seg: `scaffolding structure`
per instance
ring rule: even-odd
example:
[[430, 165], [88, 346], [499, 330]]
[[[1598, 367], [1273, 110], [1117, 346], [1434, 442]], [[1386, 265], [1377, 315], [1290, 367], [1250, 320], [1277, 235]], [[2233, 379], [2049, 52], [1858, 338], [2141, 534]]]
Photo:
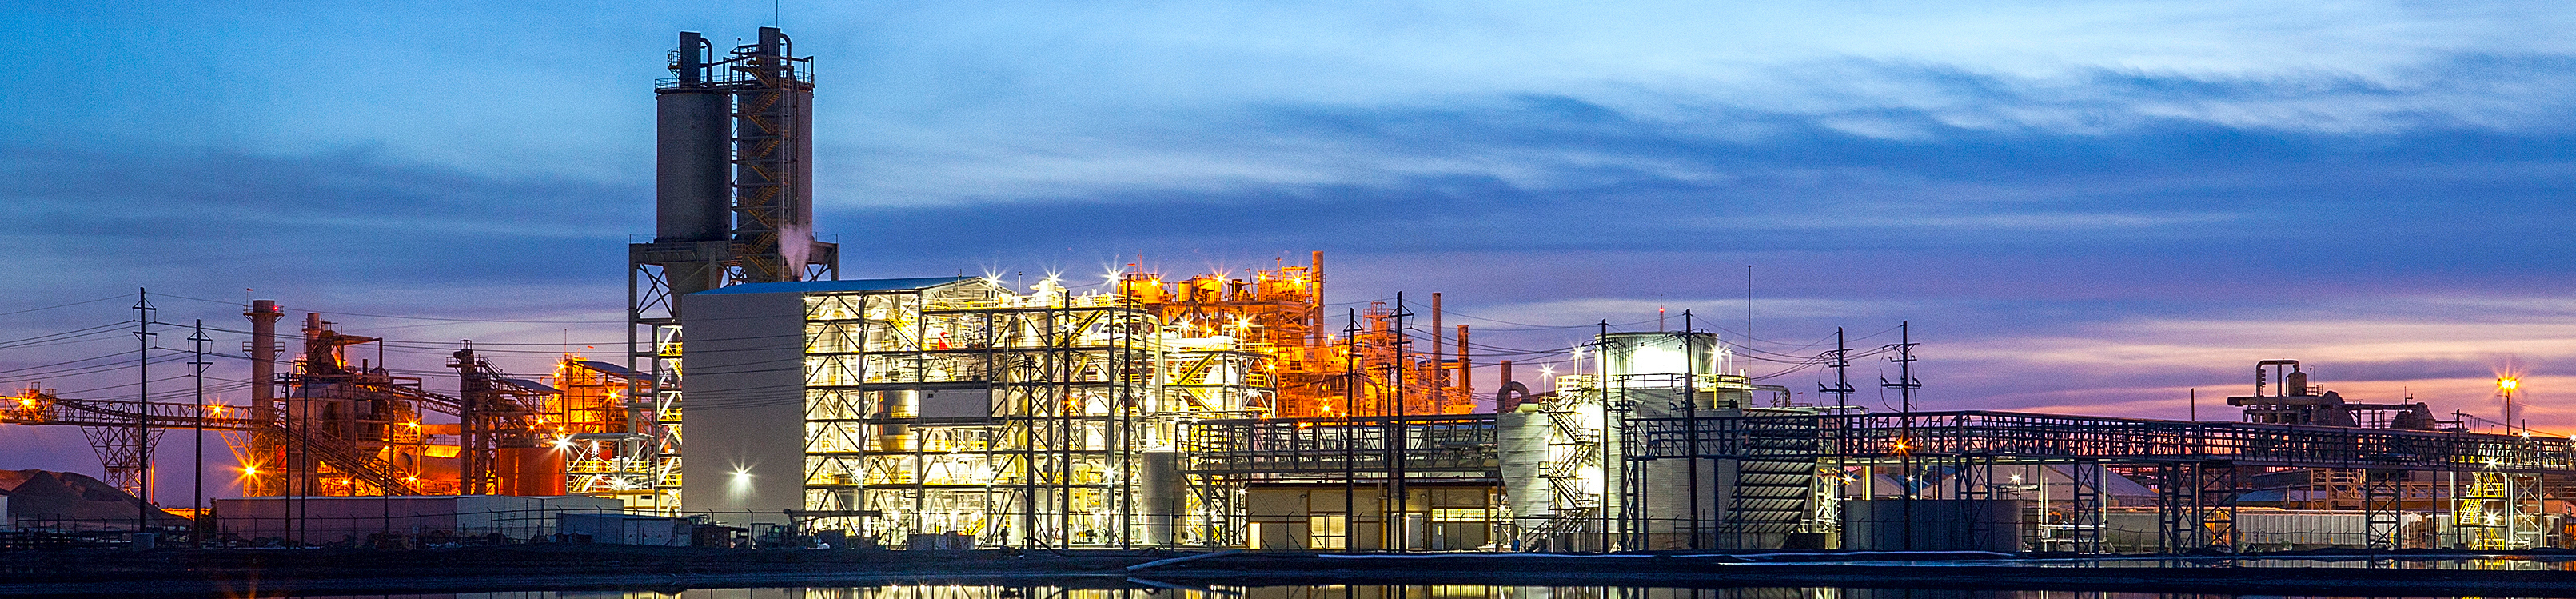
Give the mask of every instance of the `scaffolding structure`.
[[574, 354], [559, 362], [554, 380], [561, 392], [547, 399], [536, 421], [550, 435], [552, 444], [568, 452], [565, 468], [567, 493], [618, 498], [631, 507], [650, 508], [656, 480], [677, 474], [659, 470], [666, 464], [655, 455], [655, 414], [649, 403], [630, 399], [627, 394], [636, 387], [649, 384], [649, 375], [609, 363], [584, 359]]
[[2542, 522], [2541, 507], [2546, 498], [2540, 477], [2533, 474], [2494, 470], [2479, 470], [2468, 474], [2453, 501], [2452, 519], [2456, 545], [2462, 548], [2476, 550], [2506, 550], [2545, 546], [2547, 531]]
[[1149, 523], [1139, 503], [1170, 502], [1179, 496], [1175, 477], [1146, 471], [1173, 463], [1151, 455], [1176, 452], [1175, 420], [1267, 414], [1267, 357], [1241, 348], [1227, 331], [1171, 325], [1109, 294], [1072, 295], [1050, 280], [1022, 295], [990, 279], [966, 278], [913, 288], [808, 295], [807, 509], [850, 514], [842, 525], [884, 541], [900, 542], [914, 535], [965, 534], [987, 544], [1046, 547], [1197, 543], [1205, 528], [1164, 518], [1180, 516], [1160, 509]]
[[[240, 481], [245, 496], [357, 496], [455, 494], [562, 494], [561, 454], [542, 440], [552, 438], [539, 430], [541, 406], [559, 392], [548, 385], [499, 371], [467, 345], [452, 353], [446, 365], [458, 373], [461, 392], [453, 396], [425, 391], [421, 377], [396, 375], [375, 360], [352, 358], [350, 348], [382, 343], [380, 339], [341, 333], [317, 314], [308, 314], [303, 327], [303, 348], [285, 374], [273, 374], [273, 355], [260, 350], [279, 346], [273, 325], [282, 311], [264, 299], [252, 306], [254, 376], [269, 375], [254, 383], [248, 405], [163, 403], [57, 398], [44, 389], [24, 389], [0, 406], [0, 424], [79, 426], [111, 474], [140, 472], [141, 452], [136, 433], [202, 427], [220, 434], [242, 466]], [[138, 481], [118, 476], [110, 481], [129, 492], [140, 491]], [[453, 423], [426, 422], [433, 415], [455, 419]]]
[[[2464, 525], [2493, 532], [2468, 532], [2472, 547], [2484, 539], [2514, 549], [2546, 544], [2539, 508], [2546, 495], [2539, 476], [2576, 474], [2576, 441], [2549, 437], [2253, 423], [2193, 422], [1980, 411], [1856, 415], [1744, 416], [1634, 419], [1627, 436], [1637, 459], [1744, 458], [1773, 455], [1774, 446], [1763, 433], [1785, 420], [1804, 420], [1827, 440], [1813, 456], [1859, 463], [1893, 463], [1901, 459], [1953, 467], [1957, 499], [1970, 499], [1993, 484], [1968, 476], [2002, 464], [2097, 464], [2128, 469], [2156, 483], [2159, 534], [2165, 551], [2234, 550], [2239, 540], [2237, 500], [2244, 468], [2337, 469], [2479, 473], [2478, 482], [2460, 493], [2452, 514]], [[2397, 547], [2397, 517], [2365, 516], [2372, 546]], [[2401, 517], [2402, 504], [2382, 498], [2369, 506]], [[2079, 527], [2077, 546], [2098, 546]], [[2534, 481], [2518, 488], [2508, 482], [2517, 479]]]

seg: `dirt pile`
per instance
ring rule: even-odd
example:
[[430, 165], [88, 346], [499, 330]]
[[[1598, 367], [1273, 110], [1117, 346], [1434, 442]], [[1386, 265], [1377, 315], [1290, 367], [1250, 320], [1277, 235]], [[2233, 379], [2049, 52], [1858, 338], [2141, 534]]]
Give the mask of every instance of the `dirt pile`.
[[[66, 530], [131, 530], [137, 517], [137, 500], [132, 496], [102, 481], [77, 473], [39, 470], [0, 470], [0, 495], [7, 496], [8, 517], [22, 526]], [[155, 524], [161, 526], [185, 526], [184, 518], [155, 509], [150, 512]]]

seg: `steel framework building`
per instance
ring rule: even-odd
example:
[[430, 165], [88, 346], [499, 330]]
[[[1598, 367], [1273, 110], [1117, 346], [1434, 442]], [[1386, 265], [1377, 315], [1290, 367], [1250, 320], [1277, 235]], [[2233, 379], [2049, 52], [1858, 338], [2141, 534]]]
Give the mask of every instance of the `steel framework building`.
[[1501, 549], [1509, 546], [1499, 434], [1494, 413], [1322, 418], [1217, 419], [1187, 423], [1182, 449], [1184, 473], [1212, 497], [1234, 499], [1209, 504], [1217, 527], [1240, 534], [1219, 535], [1233, 546], [1274, 549], [1413, 550]]
[[[2576, 474], [2576, 440], [2513, 435], [2255, 423], [2197, 422], [1980, 411], [1635, 419], [1624, 436], [1633, 448], [1627, 459], [1643, 462], [1676, 459], [1748, 459], [1781, 455], [1781, 447], [1797, 447], [1807, 458], [1902, 468], [1912, 478], [1931, 465], [1948, 468], [1949, 500], [1990, 499], [2000, 486], [1984, 477], [2000, 464], [2074, 464], [2077, 472], [2099, 472], [2102, 467], [2128, 468], [2152, 479], [2158, 492], [2159, 533], [2166, 551], [2238, 547], [2236, 494], [2246, 468], [2334, 469], [2364, 472], [2364, 536], [2370, 546], [2396, 548], [2404, 516], [2398, 478], [2388, 472], [2423, 471], [2469, 474], [2479, 487], [2461, 497], [2451, 516], [2457, 526], [2497, 528], [2499, 533], [2471, 536], [2481, 548], [2532, 547], [2542, 540], [2531, 520], [2539, 503], [2539, 485], [2526, 483], [2516, 492], [2508, 480], [2536, 481], [2539, 474]], [[2078, 551], [2100, 551], [2098, 482], [2074, 497]]]
[[[1191, 321], [1169, 322], [1136, 301], [1109, 293], [1073, 294], [1049, 279], [1023, 294], [988, 278], [957, 277], [737, 285], [692, 296], [702, 307], [727, 316], [696, 325], [702, 337], [682, 351], [695, 365], [682, 409], [699, 432], [695, 460], [724, 460], [743, 481], [689, 477], [683, 501], [695, 509], [797, 509], [808, 513], [819, 527], [840, 528], [893, 544], [921, 535], [967, 534], [985, 544], [1067, 547], [1225, 543], [1226, 530], [1207, 515], [1229, 498], [1186, 481], [1179, 469], [1180, 424], [1191, 420], [1267, 416], [1272, 412], [1271, 354], [1259, 350], [1247, 327], [1207, 327]], [[798, 439], [793, 474], [776, 469], [789, 458], [778, 438]], [[779, 499], [785, 485], [772, 482], [784, 474], [798, 481], [793, 502]]]

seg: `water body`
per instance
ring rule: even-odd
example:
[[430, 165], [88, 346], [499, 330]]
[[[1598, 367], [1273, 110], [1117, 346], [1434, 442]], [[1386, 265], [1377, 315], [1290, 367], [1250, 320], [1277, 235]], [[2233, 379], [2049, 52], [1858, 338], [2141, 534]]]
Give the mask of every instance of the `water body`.
[[1473, 585], [1333, 585], [1185, 588], [1089, 588], [922, 584], [857, 587], [815, 587], [704, 589], [669, 591], [557, 591], [445, 594], [375, 595], [276, 595], [317, 599], [1254, 599], [2198, 599], [2352, 597], [2356, 595], [2252, 595], [2103, 592], [1937, 590], [1854, 588], [1753, 588], [1564, 587]]

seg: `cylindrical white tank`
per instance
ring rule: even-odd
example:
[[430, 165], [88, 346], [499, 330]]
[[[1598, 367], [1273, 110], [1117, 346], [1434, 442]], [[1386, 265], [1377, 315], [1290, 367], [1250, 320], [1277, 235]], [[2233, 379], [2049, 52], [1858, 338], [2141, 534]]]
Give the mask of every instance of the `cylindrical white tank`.
[[1143, 543], [1152, 546], [1173, 545], [1178, 539], [1178, 530], [1183, 523], [1179, 518], [1185, 509], [1186, 480], [1180, 471], [1183, 454], [1168, 452], [1149, 452], [1140, 454], [1137, 472], [1137, 499]]
[[[1682, 399], [1689, 377], [1718, 374], [1724, 364], [1717, 336], [1711, 333], [1654, 332], [1650, 333], [1614, 333], [1600, 337], [1598, 346], [1604, 373], [1602, 384], [1612, 405], [1624, 403], [1631, 407], [1630, 417], [1666, 417], [1683, 415], [1687, 409]], [[1697, 409], [1705, 410], [1714, 408], [1707, 393], [1700, 393]]]

